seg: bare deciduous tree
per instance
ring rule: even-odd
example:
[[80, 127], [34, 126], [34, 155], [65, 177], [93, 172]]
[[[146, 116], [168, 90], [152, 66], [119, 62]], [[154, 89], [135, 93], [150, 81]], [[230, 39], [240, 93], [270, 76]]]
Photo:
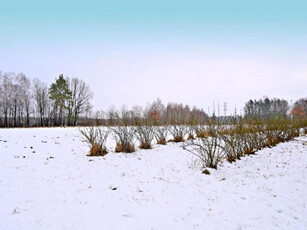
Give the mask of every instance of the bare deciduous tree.
[[[23, 74], [19, 74], [18, 77], [18, 85], [20, 89], [20, 98], [21, 96], [20, 103], [20, 113], [22, 113], [18, 116], [22, 118], [23, 110], [25, 113], [25, 122], [22, 123], [28, 127], [30, 124], [30, 110], [32, 98], [31, 89], [31, 84], [30, 79]], [[21, 125], [23, 124], [19, 124], [19, 126]]]
[[18, 126], [29, 126], [31, 100], [30, 83], [29, 79], [23, 74], [21, 73], [17, 75], [13, 73], [5, 73], [1, 75], [0, 82], [1, 87], [0, 94], [0, 101], [2, 113], [4, 117], [4, 123], [3, 121], [5, 127], [13, 126], [17, 127]]
[[89, 87], [84, 81], [77, 78], [73, 78], [71, 79], [67, 78], [68, 85], [69, 89], [72, 92], [71, 97], [68, 102], [68, 125], [76, 125], [78, 121], [80, 114], [84, 113], [91, 105], [90, 100], [92, 99], [93, 95]]
[[48, 88], [45, 83], [44, 83], [37, 79], [34, 79], [33, 84], [33, 96], [34, 96], [36, 112], [38, 113], [39, 117], [39, 126], [44, 126], [48, 124], [47, 117], [48, 119], [48, 110], [50, 109], [49, 106], [49, 99]]
[[1, 79], [1, 85], [0, 83], [1, 89], [0, 100], [1, 102], [4, 119], [4, 127], [9, 127], [9, 115], [11, 106], [12, 94], [12, 74], [8, 73], [3, 73]]

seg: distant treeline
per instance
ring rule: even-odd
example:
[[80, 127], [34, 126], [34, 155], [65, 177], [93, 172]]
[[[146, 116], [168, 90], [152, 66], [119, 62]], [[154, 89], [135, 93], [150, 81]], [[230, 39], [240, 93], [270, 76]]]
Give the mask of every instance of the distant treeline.
[[101, 125], [109, 125], [113, 126], [120, 125], [138, 125], [142, 124], [159, 125], [176, 125], [187, 124], [191, 125], [202, 124], [207, 124], [208, 116], [203, 110], [196, 107], [192, 107], [178, 103], [169, 103], [165, 106], [159, 98], [153, 102], [148, 104], [145, 109], [140, 106], [134, 106], [130, 109], [124, 106], [119, 110], [115, 108], [111, 108], [106, 112], [101, 111], [96, 113], [96, 124]]
[[233, 114], [229, 116], [221, 116], [217, 117], [215, 113], [209, 115], [201, 109], [194, 107], [192, 108], [187, 105], [176, 103], [169, 103], [165, 106], [159, 98], [152, 103], [147, 105], [145, 109], [139, 106], [134, 106], [130, 111], [124, 106], [119, 110], [112, 108], [105, 112], [96, 112], [96, 125], [139, 125], [140, 122], [145, 124], [149, 123], [153, 125], [178, 125], [182, 124], [190, 126], [208, 124], [209, 118], [214, 118], [225, 124], [232, 122], [233, 117], [240, 117], [246, 120], [260, 119], [261, 120], [269, 120], [273, 118], [284, 118], [307, 119], [307, 99], [302, 98], [295, 102], [292, 107], [285, 99], [279, 99], [275, 98], [271, 99], [265, 97], [262, 99], [249, 100], [244, 107], [244, 114]]
[[[208, 123], [209, 115], [202, 109], [178, 103], [168, 103], [165, 106], [159, 98], [145, 107], [138, 106], [134, 106], [130, 109], [124, 106], [119, 110], [113, 107], [106, 111], [93, 112], [91, 102], [93, 94], [86, 82], [77, 78], [71, 78], [61, 75], [49, 86], [38, 79], [30, 79], [22, 73], [17, 74], [13, 73], [2, 73], [0, 70], [0, 127], [24, 127], [67, 126], [108, 125], [137, 125], [143, 123], [149, 123], [153, 125], [199, 125]], [[291, 107], [286, 100], [280, 99], [270, 99], [266, 97], [258, 100], [250, 100], [245, 104], [244, 111], [240, 116], [246, 118], [257, 118], [264, 119], [278, 117], [292, 117], [301, 119], [305, 119], [307, 114], [307, 98], [298, 99]], [[225, 123], [231, 121], [231, 116], [218, 118]], [[213, 112], [209, 117], [217, 117]]]
[[302, 98], [296, 101], [293, 106], [289, 104], [287, 100], [275, 98], [270, 100], [267, 96], [262, 99], [256, 100], [250, 100], [245, 104], [244, 111], [244, 118], [253, 118], [268, 119], [276, 117], [280, 117], [284, 118], [291, 117], [302, 119], [300, 118], [306, 118], [307, 112], [307, 98]]

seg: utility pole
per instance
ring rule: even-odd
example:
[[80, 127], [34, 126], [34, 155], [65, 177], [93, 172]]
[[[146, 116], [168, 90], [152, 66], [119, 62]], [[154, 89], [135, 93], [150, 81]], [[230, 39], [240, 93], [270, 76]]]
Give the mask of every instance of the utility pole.
[[225, 102], [223, 103], [224, 109], [224, 117], [226, 117], [227, 111], [227, 102]]

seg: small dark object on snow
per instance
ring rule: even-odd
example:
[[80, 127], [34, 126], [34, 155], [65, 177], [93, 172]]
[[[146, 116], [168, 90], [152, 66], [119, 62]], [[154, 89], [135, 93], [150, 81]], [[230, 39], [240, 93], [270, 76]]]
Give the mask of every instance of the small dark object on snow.
[[208, 175], [210, 175], [211, 174], [209, 170], [208, 169], [204, 169], [202, 173]]

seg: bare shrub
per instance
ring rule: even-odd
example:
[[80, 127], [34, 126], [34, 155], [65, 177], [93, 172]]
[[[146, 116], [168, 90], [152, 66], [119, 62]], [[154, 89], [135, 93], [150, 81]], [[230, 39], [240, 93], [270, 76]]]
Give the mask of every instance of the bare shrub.
[[227, 134], [220, 135], [222, 142], [222, 148], [225, 154], [227, 161], [231, 163], [232, 162], [242, 157], [241, 144], [241, 138], [237, 132], [236, 131], [236, 127], [231, 127], [227, 128]]
[[246, 132], [248, 131], [244, 132], [242, 137], [243, 147], [243, 151], [244, 155], [256, 154], [254, 153], [258, 150], [257, 145], [258, 142], [257, 141], [258, 134], [255, 132]]
[[84, 141], [88, 144], [90, 148], [90, 152], [89, 153], [87, 156], [103, 156], [107, 154], [107, 150], [105, 145], [107, 138], [109, 134], [109, 130], [106, 130], [100, 127], [85, 127], [87, 128], [82, 128], [79, 130], [82, 135]]
[[188, 136], [187, 140], [194, 140], [196, 138], [196, 134], [195, 129], [196, 131], [197, 124], [201, 123], [200, 122], [196, 115], [193, 112], [189, 114], [188, 123]]
[[144, 124], [135, 126], [135, 131], [136, 137], [140, 143], [139, 148], [142, 149], [151, 149], [152, 147], [152, 142], [154, 138], [154, 127], [147, 122], [143, 122], [143, 123]]
[[189, 125], [188, 128], [188, 132], [187, 130], [188, 135], [187, 140], [194, 140], [196, 138], [196, 134], [195, 129], [196, 131], [196, 126], [194, 125]]
[[88, 156], [103, 156], [107, 154], [107, 152], [106, 148], [95, 143], [94, 143], [90, 150], [90, 154], [89, 152]]
[[294, 123], [296, 122], [291, 122], [290, 120], [285, 118], [278, 117], [276, 118], [269, 119], [265, 121], [265, 133], [267, 140], [265, 145], [269, 147], [271, 146], [275, 146], [277, 144], [281, 142], [288, 141], [297, 136], [298, 126]]
[[236, 154], [238, 159], [242, 156], [246, 155], [255, 154], [256, 151], [263, 148], [263, 146], [266, 140], [265, 135], [263, 135], [263, 125], [260, 121], [256, 120], [251, 121], [253, 120], [248, 121], [248, 122], [240, 118], [235, 118], [233, 119], [238, 119], [232, 123], [232, 127], [234, 127], [234, 131], [235, 133], [233, 134], [235, 138], [236, 146], [235, 148], [237, 152]]
[[199, 158], [204, 164], [204, 167], [217, 168], [218, 163], [219, 163], [223, 156], [223, 151], [219, 144], [219, 138], [216, 136], [217, 137], [199, 138], [195, 140], [192, 140], [188, 142], [183, 145], [183, 148]]
[[261, 149], [265, 147], [271, 147], [276, 145], [281, 142], [287, 141], [295, 137], [297, 133], [297, 129], [295, 125], [289, 119], [281, 117], [276, 117], [272, 118], [268, 118], [264, 120], [257, 119], [249, 120], [245, 123], [242, 135], [243, 150], [244, 154], [252, 154], [256, 151]]
[[114, 126], [109, 129], [111, 129], [116, 142], [116, 145], [115, 152], [118, 152], [131, 153], [135, 151], [134, 142], [134, 131], [133, 127], [127, 126]]
[[194, 130], [195, 130], [196, 137], [201, 138], [206, 138], [221, 134], [224, 134], [222, 133], [227, 131], [224, 129], [214, 130], [210, 127], [210, 122], [209, 125], [203, 126], [205, 125], [198, 126], [194, 126]]
[[205, 126], [199, 126], [195, 127], [195, 129], [196, 137], [201, 138], [205, 138], [209, 137], [209, 134]]
[[164, 145], [166, 145], [167, 141], [166, 141], [168, 133], [168, 126], [164, 125], [164, 126], [162, 125], [160, 126], [158, 126], [154, 127], [154, 135], [157, 142], [157, 144]]
[[270, 122], [267, 122], [266, 127], [264, 131], [267, 140], [266, 141], [265, 146], [268, 147], [276, 146], [278, 143], [278, 138], [279, 130], [274, 127], [274, 125], [269, 123]]
[[298, 136], [299, 136], [299, 127], [301, 126], [300, 122], [295, 121], [293, 122], [292, 122], [288, 119], [283, 119], [285, 120], [281, 123], [279, 123], [279, 128], [281, 131], [279, 134], [279, 140], [283, 142], [286, 141], [288, 141]]
[[200, 138], [193, 140], [189, 141], [183, 145], [183, 149], [187, 150], [188, 151], [197, 157], [203, 162], [205, 168], [206, 167], [214, 168], [216, 169], [218, 164], [221, 160], [223, 156], [223, 150], [220, 145], [220, 138], [218, 134], [219, 130], [219, 124], [213, 120], [209, 122], [208, 129], [210, 133], [211, 131], [212, 136], [210, 137], [204, 138]]
[[184, 125], [173, 125], [169, 130], [172, 136], [171, 142], [183, 142], [185, 141], [185, 137], [188, 132], [188, 127]]
[[[112, 116], [112, 125], [110, 129], [116, 142], [115, 152], [118, 152], [131, 153], [135, 151], [134, 142], [135, 133], [134, 132], [134, 128], [130, 126], [133, 122], [133, 118], [134, 116], [131, 112], [127, 111], [126, 107], [124, 106], [123, 106], [121, 111], [121, 115], [114, 111], [110, 113]], [[108, 119], [111, 120], [111, 118], [109, 115]]]
[[129, 143], [124, 144], [124, 145], [120, 142], [118, 142], [116, 143], [115, 152], [119, 153], [118, 152], [130, 153], [135, 152], [135, 148], [133, 144]]
[[294, 138], [299, 136], [299, 125], [293, 124], [289, 124], [288, 128], [285, 132], [285, 141], [288, 141]]

